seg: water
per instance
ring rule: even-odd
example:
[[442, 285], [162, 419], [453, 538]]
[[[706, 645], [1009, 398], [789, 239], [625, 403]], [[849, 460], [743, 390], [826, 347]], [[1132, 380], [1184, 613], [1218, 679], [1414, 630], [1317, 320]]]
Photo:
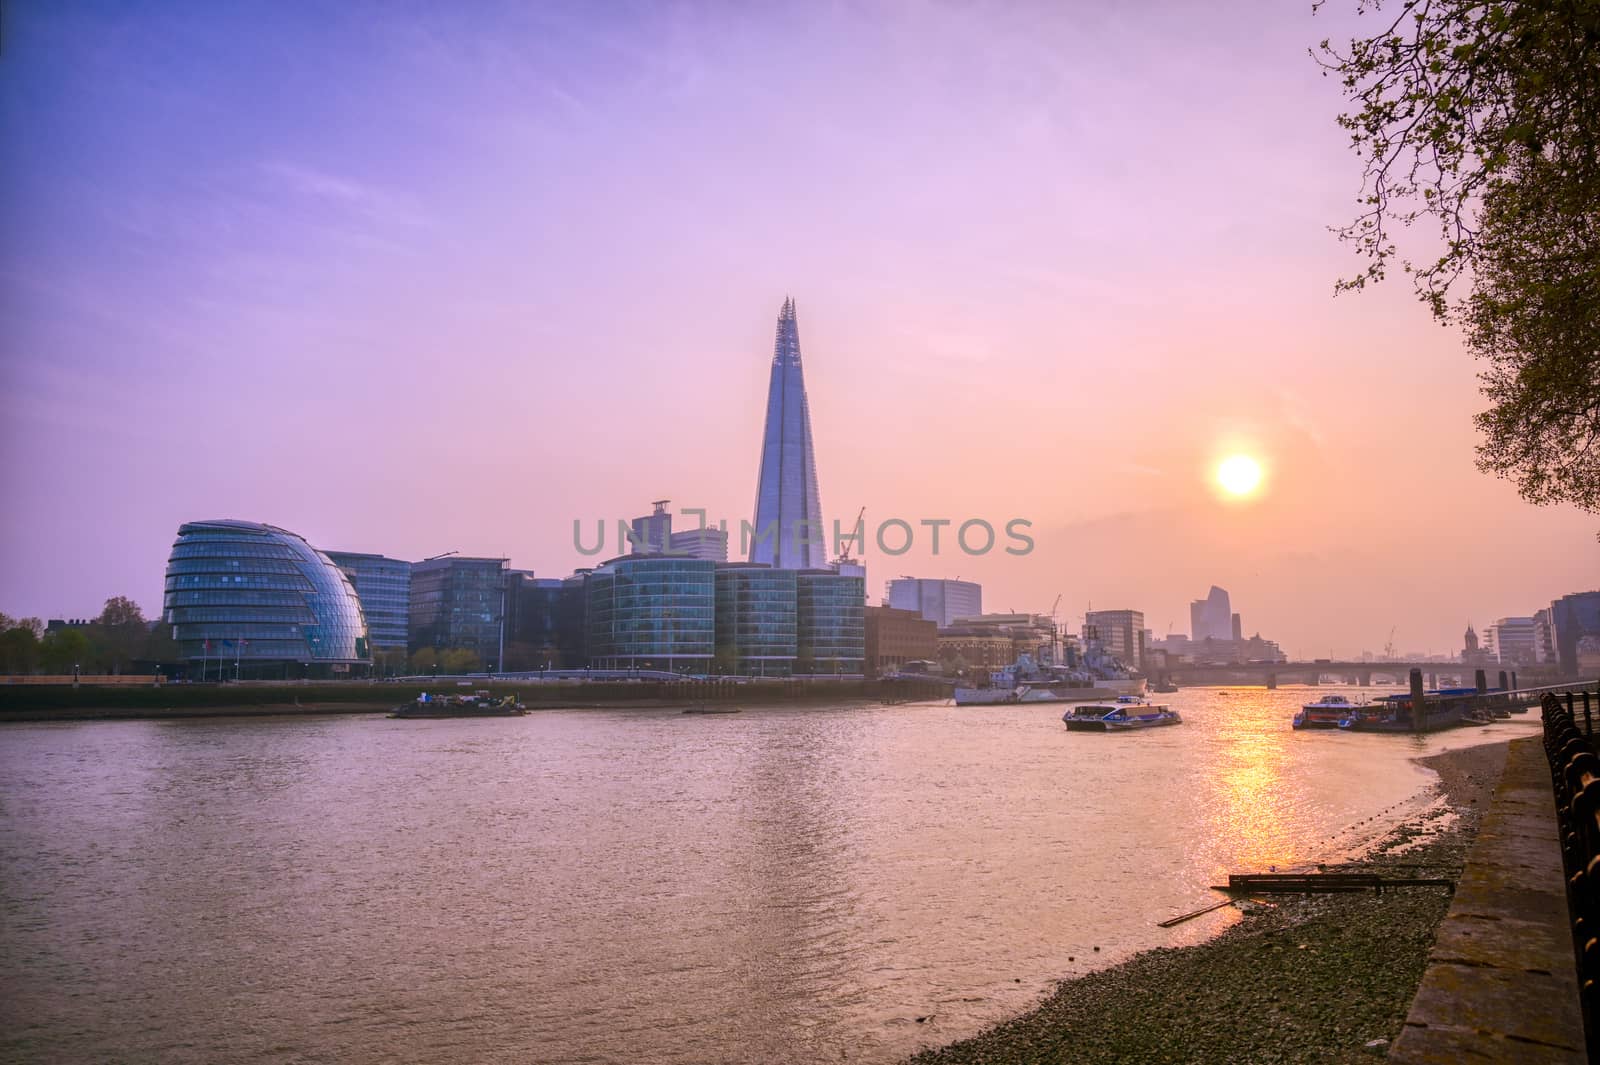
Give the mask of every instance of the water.
[[392, 721], [377, 717], [80, 723], [0, 727], [0, 1058], [34, 1061], [215, 1062], [888, 1062], [1027, 1009], [1058, 979], [1157, 945], [1191, 942], [1226, 926], [1229, 910], [1165, 931], [1154, 923], [1212, 901], [1205, 887], [1227, 873], [1336, 857], [1427, 803], [1431, 774], [1407, 760], [1414, 755], [1527, 732], [1532, 722], [1417, 737], [1290, 732], [1288, 717], [1315, 689], [1195, 689], [1167, 697], [1187, 724], [1133, 735], [1067, 734], [1060, 708], [891, 707], [751, 710], [736, 716], [687, 716], [671, 711], [557, 711], [512, 720]]

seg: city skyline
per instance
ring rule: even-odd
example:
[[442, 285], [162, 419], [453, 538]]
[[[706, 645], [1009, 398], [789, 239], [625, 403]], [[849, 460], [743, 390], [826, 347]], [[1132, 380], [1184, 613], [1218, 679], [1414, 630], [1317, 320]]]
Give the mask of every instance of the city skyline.
[[[573, 519], [634, 514], [637, 500], [668, 497], [736, 522], [747, 510], [775, 292], [806, 302], [815, 446], [836, 518], [1031, 520], [1031, 556], [864, 552], [869, 589], [898, 574], [979, 581], [995, 610], [1139, 609], [1159, 637], [1210, 584], [1229, 588], [1257, 629], [1304, 658], [1378, 648], [1392, 627], [1401, 647], [1456, 651], [1463, 620], [1522, 616], [1596, 582], [1595, 520], [1570, 508], [1535, 509], [1471, 467], [1477, 366], [1394, 285], [1334, 301], [1330, 285], [1351, 266], [1327, 231], [1353, 197], [1335, 92], [1303, 55], [1305, 45], [1348, 27], [1343, 15], [1236, 6], [1224, 12], [808, 11], [715, 20], [692, 11], [645, 11], [628, 20], [559, 9], [382, 17], [354, 8], [329, 19], [274, 8], [145, 13], [10, 6], [0, 84], [0, 141], [13, 161], [0, 261], [0, 433], [7, 455], [0, 608], [13, 615], [92, 616], [107, 596], [129, 594], [154, 617], [175, 528], [187, 520], [241, 518], [292, 529], [326, 548], [418, 559], [446, 550], [505, 557], [552, 577], [588, 563], [570, 548]], [[1209, 471], [1236, 448], [1262, 458], [1266, 487], [1251, 501], [1217, 499]], [[834, 77], [792, 94], [822, 54]], [[398, 116], [392, 102], [420, 83], [431, 95]]]

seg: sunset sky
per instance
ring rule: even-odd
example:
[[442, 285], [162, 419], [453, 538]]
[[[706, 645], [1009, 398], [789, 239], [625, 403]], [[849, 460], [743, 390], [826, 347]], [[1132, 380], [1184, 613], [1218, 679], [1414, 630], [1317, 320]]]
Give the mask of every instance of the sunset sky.
[[[0, 612], [48, 617], [93, 615], [107, 596], [127, 593], [157, 615], [166, 554], [181, 521], [234, 516], [289, 527], [320, 547], [417, 558], [455, 549], [561, 577], [587, 561], [573, 549], [572, 521], [634, 517], [660, 497], [736, 522], [751, 517], [774, 320], [784, 296], [796, 297], [825, 518], [1031, 520], [1032, 555], [881, 554], [868, 543], [869, 599], [899, 573], [980, 579], [989, 610], [1032, 610], [1137, 607], [1157, 634], [1188, 631], [1188, 602], [1220, 583], [1245, 621], [1298, 659], [1382, 648], [1452, 651], [1465, 628], [1600, 585], [1600, 516], [1531, 507], [1473, 467], [1476, 368], [1453, 331], [1435, 326], [1402, 277], [1363, 295], [1333, 298], [1333, 282], [1359, 265], [1326, 229], [1351, 214], [1360, 169], [1334, 119], [1342, 100], [1305, 50], [1360, 28], [1347, 3], [1161, 4], [91, 4], [5, 3], [0, 93]], [[1233, 452], [1259, 458], [1265, 481], [1249, 501], [1220, 500], [1211, 474]]]

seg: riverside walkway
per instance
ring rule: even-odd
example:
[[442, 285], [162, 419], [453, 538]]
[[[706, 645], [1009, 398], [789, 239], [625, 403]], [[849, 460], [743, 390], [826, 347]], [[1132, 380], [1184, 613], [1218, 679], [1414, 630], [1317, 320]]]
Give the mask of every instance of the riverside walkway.
[[1504, 770], [1470, 851], [1449, 912], [1439, 929], [1427, 968], [1404, 1025], [1388, 1056], [1390, 1061], [1418, 1065], [1473, 1062], [1539, 1065], [1587, 1061], [1563, 871], [1549, 765], [1539, 736], [1511, 741]]

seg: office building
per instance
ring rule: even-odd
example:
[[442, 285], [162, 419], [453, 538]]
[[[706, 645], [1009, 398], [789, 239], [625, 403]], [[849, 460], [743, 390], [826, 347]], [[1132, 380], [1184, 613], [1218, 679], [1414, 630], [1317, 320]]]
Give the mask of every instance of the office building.
[[705, 527], [671, 533], [668, 538], [669, 553], [694, 558], [727, 563], [729, 535], [725, 528]]
[[[1139, 610], [1102, 610], [1086, 612], [1083, 630], [1083, 635], [1086, 646], [1097, 641], [1102, 650], [1116, 658], [1129, 668], [1142, 669], [1144, 658], [1144, 614]], [[1227, 633], [1231, 633], [1231, 616], [1223, 615]], [[1213, 587], [1213, 592], [1222, 591]], [[1223, 591], [1224, 603], [1227, 595]]]
[[753, 563], [724, 563], [715, 567], [715, 636], [717, 672], [736, 675], [785, 677], [793, 674], [798, 653], [797, 572]]
[[923, 618], [932, 621], [941, 629], [949, 628], [960, 618], [982, 615], [982, 590], [979, 584], [968, 581], [904, 577], [888, 581], [888, 606], [898, 609], [915, 611]]
[[1218, 640], [1237, 639], [1228, 591], [1212, 585], [1206, 598], [1191, 602], [1191, 640], [1200, 641], [1208, 638]]
[[374, 651], [406, 650], [408, 643], [411, 563], [377, 554], [329, 551], [327, 555], [349, 578], [361, 603], [368, 627], [370, 644]]
[[1553, 663], [1557, 661], [1551, 612], [1548, 608], [1537, 611], [1533, 616], [1534, 626], [1535, 659], [1537, 663]]
[[910, 662], [936, 661], [938, 651], [937, 626], [914, 611], [881, 606], [867, 606], [864, 611], [865, 670], [868, 676], [878, 676], [899, 671]]
[[829, 569], [799, 570], [796, 575], [797, 654], [796, 672], [800, 674], [858, 676], [863, 674], [865, 666], [865, 585], [862, 577]]
[[658, 500], [653, 503], [653, 512], [649, 515], [638, 517], [632, 520], [629, 548], [631, 554], [650, 554], [661, 553], [669, 542], [671, 535], [672, 516], [666, 508], [670, 500]]
[[1550, 617], [1557, 662], [1562, 675], [1592, 677], [1600, 673], [1600, 590], [1568, 595], [1550, 603]]
[[528, 571], [508, 571], [505, 671], [521, 671], [577, 668], [586, 665], [584, 621], [586, 601], [583, 576], [560, 579], [538, 578]]
[[236, 520], [188, 522], [179, 527], [166, 570], [163, 615], [194, 677], [209, 667], [220, 677], [261, 678], [325, 677], [367, 672], [371, 659], [367, 624], [357, 593], [344, 571], [300, 536], [275, 526]]
[[450, 556], [424, 560], [412, 565], [408, 643], [412, 652], [423, 648], [472, 650], [478, 655], [485, 668], [500, 669], [508, 562], [505, 558]]
[[1510, 617], [1498, 619], [1487, 628], [1485, 645], [1495, 660], [1501, 665], [1529, 665], [1536, 662], [1536, 638], [1534, 617]]
[[658, 555], [627, 555], [608, 561], [585, 576], [587, 650], [592, 668], [657, 670], [704, 675], [712, 671], [715, 648], [715, 616], [716, 562]]
[[805, 570], [826, 566], [827, 531], [823, 524], [808, 407], [803, 377], [795, 302], [786, 298], [778, 319], [758, 477], [754, 527], [748, 560], [786, 569]]

